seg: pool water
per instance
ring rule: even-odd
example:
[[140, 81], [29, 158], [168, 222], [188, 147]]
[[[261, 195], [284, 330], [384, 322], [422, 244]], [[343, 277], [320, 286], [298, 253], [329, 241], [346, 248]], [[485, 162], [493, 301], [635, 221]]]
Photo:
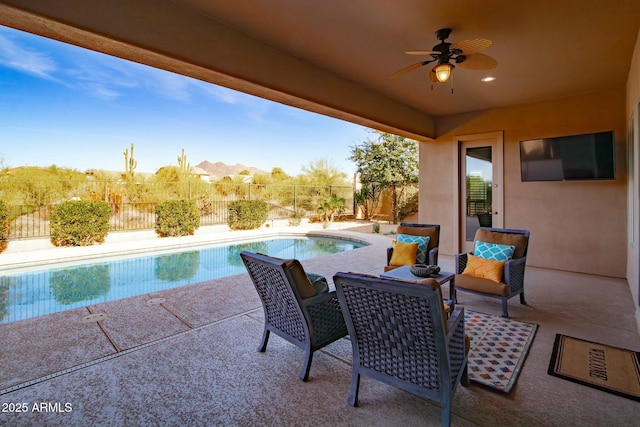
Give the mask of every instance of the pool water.
[[166, 253], [103, 261], [22, 273], [0, 275], [0, 323], [7, 323], [67, 310], [178, 287], [247, 272], [239, 255], [244, 250], [262, 253], [277, 257], [303, 260], [355, 249], [367, 244], [346, 239], [315, 237], [279, 237], [271, 239], [185, 250], [178, 252]]

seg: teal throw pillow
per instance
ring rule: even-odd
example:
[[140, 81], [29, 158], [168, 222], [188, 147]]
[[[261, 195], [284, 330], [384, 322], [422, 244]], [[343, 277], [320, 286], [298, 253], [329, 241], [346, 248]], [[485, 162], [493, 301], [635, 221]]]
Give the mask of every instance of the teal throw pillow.
[[508, 245], [491, 243], [479, 241], [476, 241], [473, 255], [479, 257], [486, 259], [498, 261], [506, 261], [511, 259], [515, 251], [515, 245]]
[[396, 240], [397, 242], [404, 243], [418, 243], [418, 248], [416, 258], [416, 264], [427, 264], [427, 252], [429, 244], [430, 237], [426, 236], [418, 236], [403, 234], [398, 234]]
[[307, 276], [315, 289], [319, 294], [324, 293], [328, 293], [329, 289], [328, 283], [325, 277], [319, 274], [315, 273], [306, 273]]

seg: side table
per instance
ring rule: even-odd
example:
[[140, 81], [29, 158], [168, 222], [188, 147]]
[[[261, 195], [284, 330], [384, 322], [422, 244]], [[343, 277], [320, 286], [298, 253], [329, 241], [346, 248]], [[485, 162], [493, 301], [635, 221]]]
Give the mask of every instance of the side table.
[[444, 300], [451, 308], [453, 310], [456, 300], [455, 279], [455, 273], [441, 271], [437, 274], [429, 277], [423, 277], [415, 275], [410, 270], [411, 266], [401, 266], [383, 273], [379, 276], [382, 277], [410, 281], [420, 281], [429, 278], [435, 279], [438, 284], [442, 286], [448, 282], [449, 286], [450, 298]]

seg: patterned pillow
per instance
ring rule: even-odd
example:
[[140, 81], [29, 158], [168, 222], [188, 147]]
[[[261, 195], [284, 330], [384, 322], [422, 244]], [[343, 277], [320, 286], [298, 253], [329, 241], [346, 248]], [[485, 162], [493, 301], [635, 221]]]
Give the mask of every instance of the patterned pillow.
[[501, 280], [504, 269], [505, 262], [487, 259], [468, 254], [467, 264], [462, 274], [480, 278], [488, 279], [497, 282], [501, 282]]
[[308, 278], [317, 292], [319, 294], [323, 293], [327, 293], [329, 290], [327, 279], [323, 276], [319, 274], [315, 273], [306, 273], [307, 278]]
[[516, 248], [514, 245], [508, 245], [491, 243], [479, 241], [476, 241], [473, 255], [483, 258], [491, 260], [502, 261], [510, 260], [513, 256]]
[[395, 266], [412, 265], [416, 263], [416, 256], [418, 248], [418, 243], [404, 243], [394, 240], [392, 241], [393, 253], [389, 265]]
[[397, 242], [408, 243], [418, 243], [418, 248], [415, 263], [420, 264], [427, 264], [427, 252], [430, 240], [430, 236], [418, 236], [403, 234], [397, 234]]

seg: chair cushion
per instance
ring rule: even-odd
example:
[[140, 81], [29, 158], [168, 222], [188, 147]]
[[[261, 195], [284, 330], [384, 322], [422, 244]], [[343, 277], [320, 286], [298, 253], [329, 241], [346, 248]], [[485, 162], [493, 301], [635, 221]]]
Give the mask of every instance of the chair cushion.
[[487, 259], [468, 254], [467, 263], [462, 275], [467, 275], [479, 278], [488, 279], [497, 282], [501, 281], [505, 263], [504, 261], [499, 261]]
[[523, 257], [528, 243], [528, 238], [520, 234], [513, 234], [497, 232], [492, 231], [481, 228], [477, 230], [474, 240], [479, 241], [486, 242], [509, 245], [512, 245], [516, 247], [513, 257], [515, 259]]
[[413, 263], [422, 264], [426, 264], [427, 258], [427, 250], [429, 245], [430, 237], [428, 236], [419, 236], [404, 234], [398, 234], [396, 238], [397, 242], [406, 243], [417, 243], [418, 247], [415, 262]]
[[418, 236], [426, 236], [430, 237], [429, 245], [428, 246], [428, 250], [432, 249], [438, 246], [438, 229], [434, 227], [414, 227], [403, 225], [399, 225], [396, 230], [396, 234], [402, 234]]
[[314, 296], [318, 293], [316, 289], [309, 278], [306, 274], [301, 263], [296, 259], [283, 259], [282, 261], [284, 262], [287, 269], [289, 269], [292, 278], [297, 289], [299, 293], [302, 298], [306, 298]]
[[492, 260], [500, 261], [504, 261], [508, 260], [512, 258], [515, 251], [515, 245], [508, 245], [485, 242], [480, 241], [476, 241], [475, 243], [473, 255], [479, 257]]
[[418, 247], [418, 243], [404, 243], [394, 240], [392, 241], [393, 253], [389, 264], [395, 266], [410, 265], [414, 265], [416, 262], [416, 258]]
[[504, 283], [482, 278], [462, 274], [458, 274], [455, 279], [455, 284], [456, 288], [460, 288], [493, 295], [504, 296], [508, 296], [510, 291], [508, 286]]
[[260, 253], [259, 254], [285, 263], [285, 266], [289, 271], [301, 297], [302, 298], [308, 298], [316, 295], [319, 293], [327, 293], [329, 289], [328, 283], [325, 277], [316, 273], [305, 273], [303, 266], [297, 259], [284, 259]]

